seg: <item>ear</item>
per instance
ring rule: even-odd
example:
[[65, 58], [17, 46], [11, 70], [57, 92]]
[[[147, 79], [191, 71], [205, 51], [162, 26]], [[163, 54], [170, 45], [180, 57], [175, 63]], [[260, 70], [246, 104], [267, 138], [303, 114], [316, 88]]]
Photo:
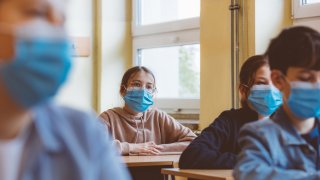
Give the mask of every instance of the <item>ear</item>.
[[122, 97], [124, 97], [126, 93], [126, 90], [124, 86], [122, 86], [124, 85], [120, 86], [120, 93]]
[[279, 89], [280, 91], [284, 91], [285, 81], [284, 81], [282, 72], [278, 70], [272, 70], [271, 73], [271, 78], [273, 85]]
[[244, 96], [245, 94], [245, 89], [243, 88], [246, 88], [242, 86], [244, 85], [239, 85], [239, 91], [241, 96]]
[[248, 94], [249, 90], [248, 87], [246, 87], [240, 84], [239, 87], [239, 91], [242, 98], [247, 99]]
[[13, 36], [12, 35], [8, 35], [0, 34], [0, 45], [1, 49], [0, 54], [0, 62], [5, 60], [9, 60], [13, 58], [15, 53], [15, 43], [14, 45], [15, 40]]

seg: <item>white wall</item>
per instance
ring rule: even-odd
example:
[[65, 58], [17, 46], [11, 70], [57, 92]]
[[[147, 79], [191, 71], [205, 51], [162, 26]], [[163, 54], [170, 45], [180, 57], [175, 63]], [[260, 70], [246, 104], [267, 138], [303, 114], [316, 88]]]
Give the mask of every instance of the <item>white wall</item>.
[[294, 25], [297, 26], [307, 26], [312, 28], [320, 32], [320, 17], [315, 17], [313, 18], [297, 19], [294, 20]]
[[293, 17], [295, 18], [293, 22], [294, 25], [297, 26], [307, 26], [319, 31], [320, 33], [320, 1], [318, 0], [308, 0], [306, 5], [302, 5], [300, 2], [302, 1], [300, 0], [292, 0], [293, 2]]
[[127, 0], [102, 0], [102, 52], [101, 83], [101, 101], [99, 109], [102, 111], [118, 106], [122, 106], [122, 99], [119, 94], [119, 90], [122, 77], [125, 71], [131, 66], [132, 58], [132, 49], [131, 26], [131, 1]]
[[279, 32], [285, 27], [292, 24], [290, 21], [291, 5], [290, 0], [255, 0], [255, 37], [255, 54], [261, 54], [265, 52], [272, 38], [278, 35]]
[[[57, 100], [59, 103], [81, 109], [87, 110], [92, 108], [92, 69], [93, 61], [91, 56], [89, 57], [83, 57], [81, 58], [77, 57], [73, 59], [73, 66], [67, 82], [61, 90], [57, 97]], [[67, 13], [66, 15], [67, 19], [66, 23], [66, 27], [70, 36], [83, 36], [92, 38], [92, 32], [93, 34], [92, 25], [92, 1], [88, 0], [69, 0], [66, 11]]]

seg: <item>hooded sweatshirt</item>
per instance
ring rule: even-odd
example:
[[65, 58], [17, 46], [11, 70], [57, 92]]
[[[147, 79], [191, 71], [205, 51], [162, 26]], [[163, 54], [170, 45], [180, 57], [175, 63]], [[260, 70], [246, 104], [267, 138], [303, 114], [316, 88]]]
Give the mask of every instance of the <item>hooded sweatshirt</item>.
[[153, 141], [156, 145], [161, 145], [165, 148], [161, 152], [182, 152], [196, 136], [189, 128], [185, 127], [179, 123], [173, 118], [166, 113], [155, 108], [150, 108], [146, 111], [137, 115], [132, 115], [127, 112], [121, 108], [115, 108], [105, 111], [99, 116], [106, 125], [109, 132], [112, 136], [116, 145], [120, 151], [122, 155], [129, 155], [131, 149], [133, 144], [142, 143]]

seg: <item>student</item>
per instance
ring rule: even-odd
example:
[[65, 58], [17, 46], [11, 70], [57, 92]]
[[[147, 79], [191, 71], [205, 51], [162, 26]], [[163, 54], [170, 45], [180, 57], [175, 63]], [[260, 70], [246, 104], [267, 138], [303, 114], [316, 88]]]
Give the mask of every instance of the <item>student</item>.
[[272, 72], [271, 74], [272, 80], [275, 85], [283, 94], [283, 104], [275, 113], [271, 118], [244, 126], [240, 134], [240, 145], [242, 149], [238, 162], [234, 170], [234, 178], [240, 179], [320, 179], [319, 137], [320, 95], [320, 34], [311, 28], [305, 27], [293, 27], [284, 30], [274, 39], [271, 42], [266, 52], [269, 59]]
[[236, 156], [240, 150], [237, 142], [240, 129], [243, 125], [267, 117], [273, 113], [281, 103], [281, 93], [272, 85], [270, 77], [270, 71], [268, 63], [264, 56], [257, 55], [249, 58], [243, 65], [240, 72], [240, 82], [239, 89], [241, 96], [241, 102], [242, 108], [238, 109], [233, 109], [222, 112], [216, 120], [202, 131], [201, 135], [194, 140], [186, 149], [180, 157], [179, 166], [181, 168], [196, 169], [228, 169], [233, 168], [236, 162]]
[[156, 155], [162, 152], [182, 152], [196, 136], [190, 129], [183, 126], [176, 121], [170, 116], [164, 112], [149, 106], [153, 105], [153, 96], [155, 95], [156, 89], [155, 77], [151, 71], [145, 67], [141, 66], [136, 66], [126, 71], [122, 79], [120, 87], [120, 93], [125, 102], [124, 108], [117, 107], [103, 112], [100, 116], [115, 140], [114, 141], [122, 155], [136, 154], [151, 155]]
[[18, 179], [27, 180], [74, 180], [129, 179], [127, 170], [120, 164], [119, 159], [110, 144], [112, 142], [107, 142], [105, 132], [95, 115], [82, 112], [69, 108], [56, 106], [51, 100], [65, 80], [71, 67], [71, 59], [69, 51], [69, 46], [63, 26], [64, 16], [60, 8], [59, 3], [63, 6], [63, 1], [57, 0], [53, 1], [45, 0], [0, 0], [0, 133], [0, 180]]

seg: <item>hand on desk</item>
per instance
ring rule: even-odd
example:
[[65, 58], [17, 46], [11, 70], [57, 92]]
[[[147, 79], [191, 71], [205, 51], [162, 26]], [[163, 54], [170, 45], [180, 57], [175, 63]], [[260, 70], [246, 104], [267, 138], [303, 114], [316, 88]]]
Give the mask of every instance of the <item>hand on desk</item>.
[[155, 143], [151, 141], [151, 142], [142, 143], [136, 144], [131, 144], [130, 147], [130, 154], [145, 155], [156, 155], [160, 154], [160, 151], [163, 150], [163, 146], [155, 144]]

